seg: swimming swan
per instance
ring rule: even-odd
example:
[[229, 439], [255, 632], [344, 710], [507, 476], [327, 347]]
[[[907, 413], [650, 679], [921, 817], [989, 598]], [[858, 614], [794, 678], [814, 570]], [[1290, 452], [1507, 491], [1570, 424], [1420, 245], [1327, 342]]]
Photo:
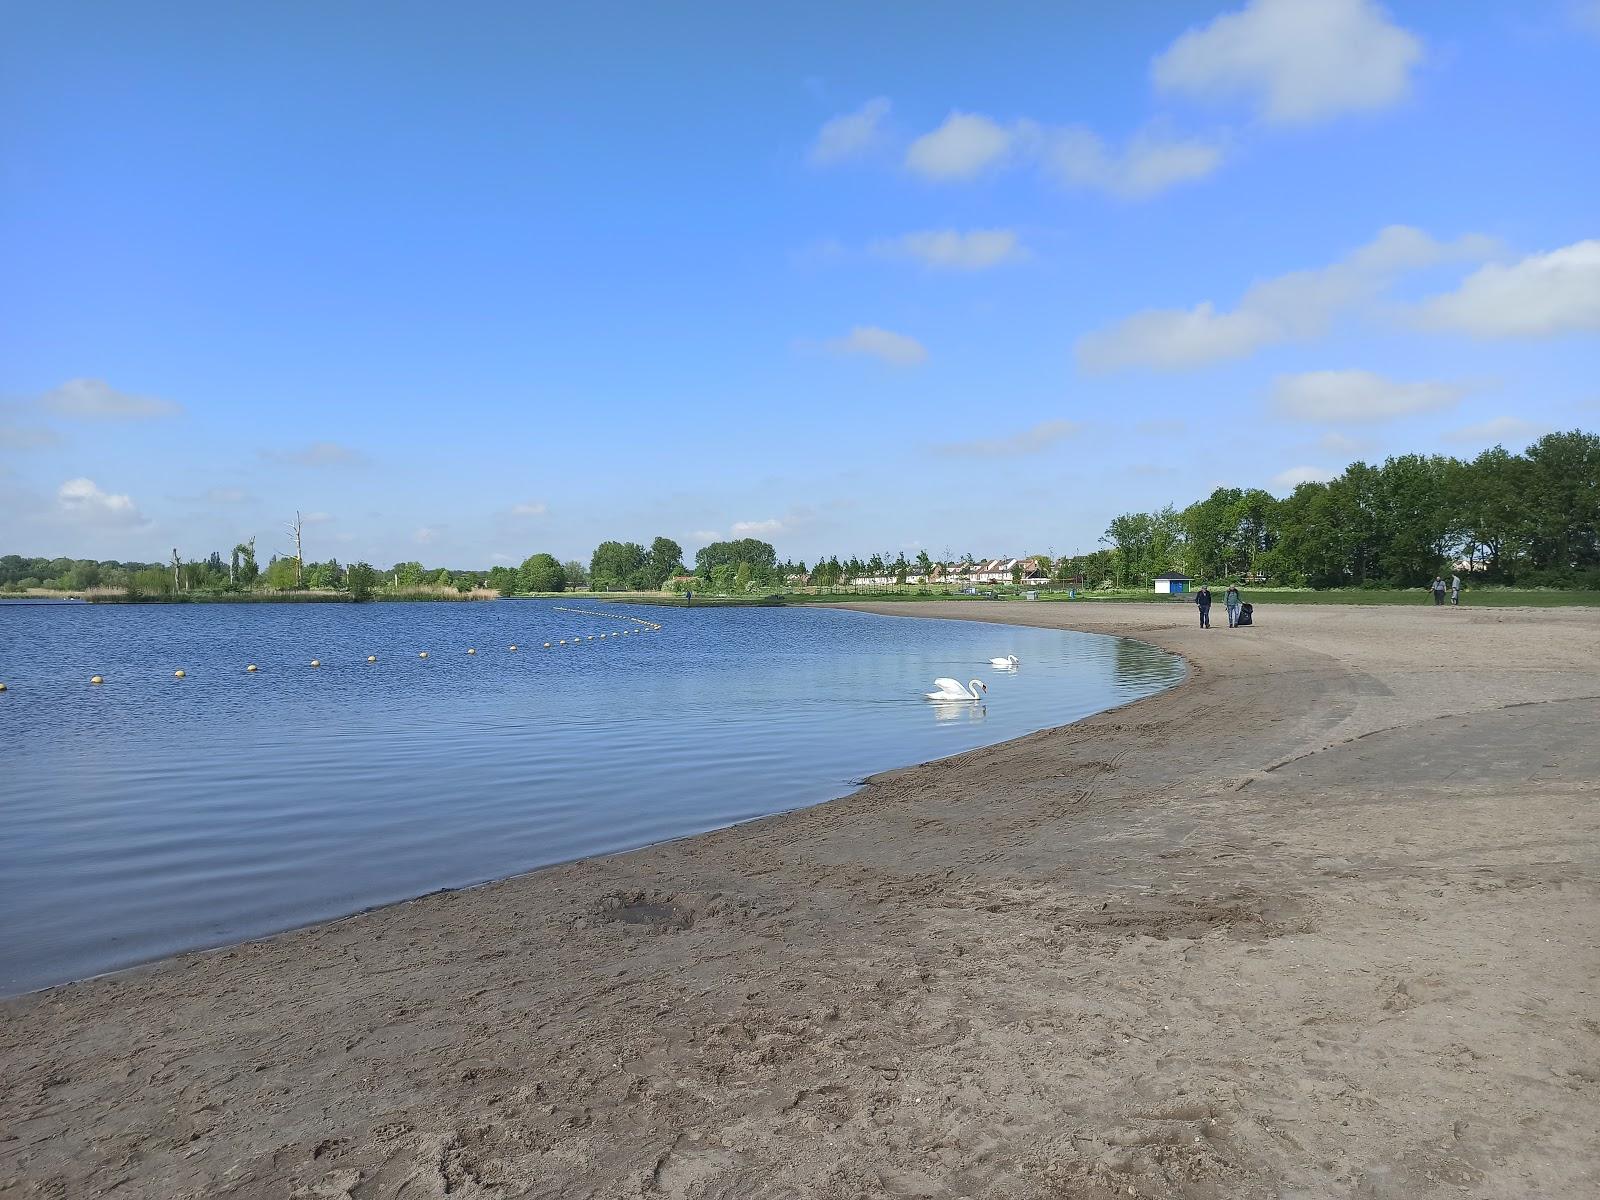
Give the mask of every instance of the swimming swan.
[[982, 681], [972, 679], [965, 689], [956, 679], [941, 677], [934, 680], [936, 691], [925, 693], [926, 698], [932, 700], [979, 700], [987, 689]]
[[1020, 661], [1016, 655], [1012, 654], [1005, 657], [999, 658], [990, 658], [990, 665], [998, 668], [1007, 669], [1018, 667]]

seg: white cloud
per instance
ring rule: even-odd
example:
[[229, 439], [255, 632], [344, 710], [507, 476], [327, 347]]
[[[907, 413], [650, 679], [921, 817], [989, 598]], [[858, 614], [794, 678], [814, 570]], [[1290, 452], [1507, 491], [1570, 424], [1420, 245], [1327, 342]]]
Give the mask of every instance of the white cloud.
[[1454, 259], [1480, 260], [1495, 251], [1492, 239], [1472, 234], [1448, 243], [1440, 243], [1421, 230], [1404, 226], [1389, 226], [1367, 244], [1327, 267], [1290, 272], [1252, 284], [1233, 310], [1218, 310], [1210, 300], [1188, 309], [1154, 309], [1134, 314], [1107, 328], [1084, 335], [1077, 343], [1078, 363], [1090, 370], [1109, 370], [1137, 366], [1176, 371], [1250, 354], [1268, 345], [1320, 337], [1340, 313], [1373, 301], [1405, 273]]
[[880, 124], [890, 111], [890, 102], [885, 98], [880, 97], [869, 100], [856, 112], [837, 116], [824, 123], [814, 141], [808, 156], [812, 166], [829, 166], [863, 155], [874, 148], [881, 140]]
[[363, 457], [352, 448], [329, 441], [316, 441], [301, 447], [289, 449], [262, 450], [261, 454], [264, 458], [283, 463], [302, 466], [330, 466], [359, 463]]
[[1080, 432], [1083, 427], [1079, 422], [1058, 419], [1045, 421], [1017, 433], [1001, 437], [942, 444], [935, 447], [936, 453], [949, 456], [997, 458], [1026, 456], [1043, 452], [1059, 442]]
[[1144, 199], [1176, 184], [1205, 177], [1221, 165], [1222, 147], [1206, 140], [1175, 136], [1160, 122], [1135, 133], [1120, 151], [1112, 151], [1101, 137], [1085, 126], [1051, 127], [1024, 118], [1006, 126], [983, 114], [953, 112], [939, 128], [915, 140], [906, 153], [906, 167], [923, 177], [939, 181], [970, 180], [990, 170], [1017, 164], [1034, 164], [1065, 187], [1097, 189], [1123, 198]]
[[1010, 154], [1019, 136], [1017, 129], [1007, 129], [984, 115], [952, 111], [939, 128], [916, 139], [907, 150], [905, 165], [915, 173], [934, 180], [961, 180], [973, 178], [988, 169], [1002, 164]]
[[910, 233], [897, 238], [878, 241], [870, 249], [879, 256], [916, 259], [933, 268], [971, 271], [980, 270], [1025, 258], [1027, 254], [1014, 231], [1003, 229], [975, 230], [964, 233], [951, 229]]
[[40, 397], [41, 406], [57, 415], [82, 420], [139, 420], [175, 416], [184, 411], [180, 405], [164, 399], [121, 392], [111, 387], [103, 380], [86, 378], [73, 378]]
[[855, 326], [848, 336], [828, 342], [826, 347], [833, 353], [844, 355], [861, 355], [876, 358], [893, 366], [916, 366], [927, 359], [926, 347], [912, 337], [873, 326]]
[[768, 519], [760, 521], [739, 521], [732, 524], [730, 533], [733, 538], [756, 537], [769, 536], [783, 531], [785, 527], [783, 521], [776, 519]]
[[1175, 137], [1153, 127], [1136, 134], [1118, 155], [1109, 151], [1103, 139], [1086, 127], [1076, 126], [1047, 133], [1041, 152], [1046, 169], [1066, 186], [1094, 188], [1125, 198], [1146, 198], [1181, 183], [1204, 178], [1217, 169], [1224, 157], [1220, 146], [1200, 139]]
[[120, 527], [138, 527], [149, 524], [129, 495], [103, 492], [90, 478], [78, 477], [64, 482], [59, 487], [57, 497], [60, 514], [73, 521], [89, 525]]
[[1419, 37], [1395, 24], [1381, 5], [1368, 0], [1250, 0], [1242, 10], [1219, 16], [1203, 27], [1189, 30], [1153, 61], [1152, 76], [1157, 89], [1207, 99], [1244, 95], [1255, 103], [1263, 119], [1275, 123], [1306, 123], [1349, 112], [1379, 109], [1397, 103], [1408, 94], [1412, 72], [1424, 55]]
[[690, 535], [690, 540], [707, 543], [724, 540], [724, 536], [720, 531], [704, 530], [695, 530]]
[[1363, 370], [1325, 370], [1276, 377], [1272, 387], [1272, 405], [1280, 415], [1297, 421], [1367, 423], [1453, 407], [1467, 390], [1460, 385], [1434, 381], [1400, 382]]
[[510, 510], [511, 515], [526, 518], [535, 518], [547, 515], [548, 511], [547, 505], [542, 502], [528, 502], [513, 505]]
[[1600, 239], [1581, 241], [1551, 252], [1531, 254], [1512, 264], [1487, 264], [1468, 276], [1455, 291], [1426, 300], [1417, 311], [1418, 322], [1429, 328], [1457, 331], [1480, 337], [1543, 337], [1578, 331], [1600, 331]]
[[1545, 431], [1545, 427], [1516, 416], [1502, 416], [1450, 431], [1443, 435], [1450, 441], [1469, 444], [1486, 445], [1507, 442], [1527, 442]]
[[1313, 482], [1327, 482], [1335, 477], [1335, 473], [1320, 467], [1302, 465], [1286, 469], [1280, 472], [1270, 480], [1272, 486], [1281, 490], [1291, 490], [1302, 483]]

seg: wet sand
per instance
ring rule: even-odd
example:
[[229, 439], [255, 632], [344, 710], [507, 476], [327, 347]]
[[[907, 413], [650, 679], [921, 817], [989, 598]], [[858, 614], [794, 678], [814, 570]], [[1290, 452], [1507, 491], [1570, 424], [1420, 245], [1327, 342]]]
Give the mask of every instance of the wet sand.
[[677, 1197], [1588, 1197], [1600, 1193], [1600, 795], [1600, 610], [1266, 607], [1253, 629], [1199, 631], [1188, 605], [893, 604], [883, 611], [1130, 633], [1185, 655], [1193, 677], [1171, 692], [1065, 728], [883, 776], [835, 803], [630, 854], [596, 859], [11, 1001], [0, 1007], [0, 1197], [346, 1198]]

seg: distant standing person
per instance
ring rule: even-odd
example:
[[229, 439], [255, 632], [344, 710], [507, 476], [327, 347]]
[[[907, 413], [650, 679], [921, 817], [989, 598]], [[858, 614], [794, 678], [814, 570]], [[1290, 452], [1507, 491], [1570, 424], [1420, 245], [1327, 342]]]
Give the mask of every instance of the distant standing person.
[[1237, 626], [1241, 602], [1241, 597], [1236, 585], [1230, 585], [1225, 593], [1225, 604], [1229, 629]]
[[1460, 602], [1460, 595], [1462, 586], [1462, 582], [1458, 575], [1453, 574], [1451, 580], [1451, 602], [1452, 606], [1458, 606]]
[[1446, 588], [1445, 583], [1441, 577], [1436, 576], [1431, 585], [1431, 589], [1435, 606], [1443, 606]]
[[1196, 601], [1199, 611], [1200, 627], [1210, 629], [1209, 616], [1212, 601], [1212, 597], [1208, 587], [1203, 584], [1196, 594]]

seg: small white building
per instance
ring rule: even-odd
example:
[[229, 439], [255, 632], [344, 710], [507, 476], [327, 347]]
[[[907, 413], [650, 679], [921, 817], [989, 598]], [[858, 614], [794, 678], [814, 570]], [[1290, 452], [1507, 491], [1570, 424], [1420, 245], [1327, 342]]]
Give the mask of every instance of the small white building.
[[1164, 574], [1154, 578], [1154, 589], [1156, 593], [1173, 595], [1188, 592], [1191, 581], [1189, 577], [1179, 574]]

